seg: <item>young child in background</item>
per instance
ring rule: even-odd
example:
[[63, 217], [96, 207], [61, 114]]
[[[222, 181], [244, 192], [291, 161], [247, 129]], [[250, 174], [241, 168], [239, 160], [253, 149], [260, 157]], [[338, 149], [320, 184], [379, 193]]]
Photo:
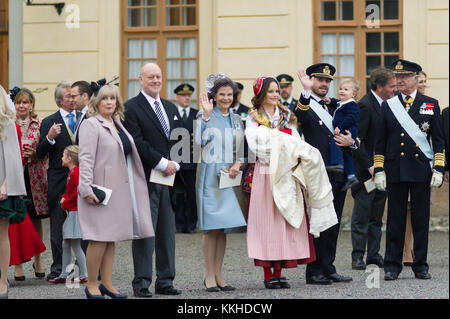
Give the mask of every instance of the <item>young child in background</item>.
[[[337, 107], [333, 116], [333, 126], [335, 129], [335, 136], [340, 133], [347, 134], [347, 129], [351, 134], [355, 141], [358, 135], [359, 107], [355, 100], [356, 99], [360, 90], [360, 86], [356, 80], [352, 78], [348, 78], [341, 81], [338, 93], [339, 101], [335, 99], [331, 99], [330, 103], [337, 103]], [[347, 177], [347, 181], [341, 190], [346, 190], [356, 184], [358, 181], [355, 175], [355, 169], [351, 152], [350, 147], [342, 148], [338, 147], [333, 140], [330, 146], [330, 164], [335, 167], [343, 169], [344, 173]]]
[[67, 178], [67, 184], [66, 191], [62, 196], [60, 203], [62, 209], [67, 211], [68, 215], [63, 225], [63, 240], [62, 273], [56, 278], [48, 282], [54, 283], [65, 283], [69, 273], [68, 267], [71, 263], [72, 255], [71, 251], [72, 249], [77, 259], [79, 270], [79, 283], [87, 283], [87, 275], [86, 258], [81, 246], [81, 242], [82, 234], [78, 215], [77, 200], [78, 196], [77, 191], [79, 180], [78, 146], [74, 145], [70, 145], [64, 149], [62, 160], [62, 166], [67, 167], [70, 171]]

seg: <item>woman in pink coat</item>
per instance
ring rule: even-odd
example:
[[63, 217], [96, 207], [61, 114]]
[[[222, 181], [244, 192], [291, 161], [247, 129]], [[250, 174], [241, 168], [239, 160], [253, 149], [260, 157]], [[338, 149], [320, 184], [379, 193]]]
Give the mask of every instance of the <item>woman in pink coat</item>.
[[[88, 282], [85, 291], [88, 298], [102, 298], [105, 294], [113, 298], [126, 298], [126, 295], [121, 294], [112, 286], [112, 276], [115, 242], [140, 238], [145, 238], [154, 236], [151, 217], [149, 197], [143, 167], [132, 137], [122, 125], [120, 121], [123, 117], [123, 104], [117, 88], [112, 85], [104, 85], [92, 100], [87, 114], [89, 118], [82, 123], [79, 133], [79, 167], [80, 171], [78, 193], [78, 204], [79, 216], [83, 239], [90, 241], [87, 251]], [[92, 184], [112, 190], [111, 196], [107, 205], [102, 205], [92, 190]], [[98, 287], [97, 279], [99, 268], [101, 273], [101, 283]]]

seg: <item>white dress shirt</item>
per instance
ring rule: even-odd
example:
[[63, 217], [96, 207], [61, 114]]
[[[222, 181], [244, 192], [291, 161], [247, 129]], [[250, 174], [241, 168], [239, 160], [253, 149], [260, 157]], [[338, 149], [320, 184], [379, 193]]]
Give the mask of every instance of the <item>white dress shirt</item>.
[[285, 101], [288, 105], [288, 106], [292, 103], [293, 97], [294, 96], [290, 96], [288, 100], [285, 100], [282, 98], [280, 98], [281, 105], [282, 103], [284, 106]]
[[156, 111], [155, 102], [156, 100], [158, 102], [165, 121], [168, 129], [170, 132], [170, 123], [164, 107], [160, 99], [160, 98], [159, 94], [156, 99], [149, 95], [148, 95], [142, 90], [141, 92], [145, 97], [149, 103], [156, 115]]
[[374, 95], [380, 106], [382, 105], [380, 104], [382, 104], [384, 100], [380, 97], [372, 90], [371, 91], [373, 95]]
[[[74, 110], [71, 112], [70, 113], [65, 110], [61, 108], [60, 107], [59, 111], [64, 121], [66, 126], [69, 127], [68, 123], [69, 119], [68, 117], [67, 119], [67, 115], [71, 113], [72, 114], [74, 115], [73, 119], [76, 123], [77, 118], [76, 115], [76, 111]], [[48, 141], [51, 145], [53, 145], [57, 142], [54, 140], [50, 140], [47, 135], [46, 137]]]
[[178, 110], [181, 117], [183, 116], [183, 110], [186, 110], [186, 116], [189, 117], [190, 112], [190, 108], [189, 106], [185, 108], [180, 107], [182, 106], [177, 105]]
[[87, 105], [82, 109], [81, 113], [83, 114], [84, 117], [87, 112], [89, 108], [89, 105]]

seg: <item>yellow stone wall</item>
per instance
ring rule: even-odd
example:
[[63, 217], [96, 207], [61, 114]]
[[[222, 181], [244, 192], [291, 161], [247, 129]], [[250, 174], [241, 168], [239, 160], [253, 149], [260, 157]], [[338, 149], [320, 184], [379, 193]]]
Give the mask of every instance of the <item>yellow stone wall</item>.
[[404, 55], [405, 59], [415, 61], [420, 64], [428, 76], [428, 83], [429, 87], [426, 94], [438, 99], [442, 108], [449, 106], [449, 0], [404, 0], [404, 17], [403, 21], [404, 45]]
[[[61, 80], [75, 81], [80, 80], [94, 81], [106, 76], [109, 79], [119, 74], [120, 39], [119, 0], [71, 0], [70, 4], [78, 5], [80, 12], [80, 23], [79, 28], [67, 28], [66, 20], [72, 12], [64, 12], [59, 16], [53, 6], [23, 6], [23, 41], [24, 53], [23, 57], [24, 65], [24, 86], [32, 90], [39, 88], [48, 88], [44, 92], [36, 95], [37, 105], [36, 107], [41, 118], [58, 110], [54, 101], [54, 89]], [[70, 3], [66, 3], [66, 8]]]
[[[277, 75], [281, 73], [291, 74], [294, 78], [298, 67], [305, 67], [313, 63], [313, 37], [312, 0], [199, 0], [199, 80], [201, 90], [208, 74], [223, 71], [244, 84], [243, 102], [249, 105], [252, 95], [251, 84], [258, 75]], [[58, 16], [52, 6], [24, 6], [23, 28], [24, 36], [24, 85], [32, 89], [49, 88], [37, 96], [37, 108], [40, 114], [47, 115], [55, 109], [53, 94], [55, 85], [63, 78], [74, 81], [82, 79], [90, 81], [104, 77], [111, 78], [120, 72], [120, 9], [119, 0], [73, 0], [69, 3], [80, 7], [80, 29], [70, 29], [66, 27], [67, 11]], [[443, 108], [449, 104], [449, 30], [449, 2], [445, 0], [404, 0], [404, 57], [420, 63], [429, 76], [428, 94], [439, 99]], [[297, 79], [294, 83], [294, 94], [297, 95], [301, 88]]]
[[[313, 50], [311, 46], [313, 33], [312, 6], [312, 1], [281, 0], [277, 1], [265, 0], [200, 0], [200, 28], [199, 32], [200, 54], [200, 83], [203, 87], [204, 80], [210, 73], [223, 72], [245, 85], [242, 100], [244, 104], [251, 105], [250, 101], [252, 96], [252, 84], [255, 78], [262, 75], [276, 76], [282, 73], [288, 73], [295, 77], [296, 71], [300, 66], [304, 67], [313, 62]], [[300, 89], [298, 79], [294, 83], [294, 90], [296, 96]], [[209, 42], [211, 46], [201, 45]]]

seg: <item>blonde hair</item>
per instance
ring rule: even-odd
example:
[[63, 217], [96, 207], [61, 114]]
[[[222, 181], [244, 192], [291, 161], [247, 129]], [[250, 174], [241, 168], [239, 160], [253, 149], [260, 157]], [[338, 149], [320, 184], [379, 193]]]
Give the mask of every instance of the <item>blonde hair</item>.
[[89, 104], [89, 108], [87, 112], [87, 117], [92, 117], [99, 113], [98, 107], [101, 101], [106, 97], [115, 97], [116, 101], [116, 107], [113, 116], [116, 119], [124, 120], [124, 110], [123, 101], [121, 97], [118, 88], [114, 85], [109, 84], [102, 86], [97, 95], [98, 96], [93, 96]]
[[30, 117], [33, 118], [37, 118], [38, 115], [35, 112], [35, 98], [31, 91], [25, 88], [22, 88], [17, 94], [15, 97], [14, 102], [14, 104], [19, 103], [19, 102], [24, 100], [30, 103], [31, 104]]
[[0, 84], [0, 139], [5, 140], [6, 140], [6, 138], [3, 134], [3, 132], [4, 128], [8, 125], [10, 121], [14, 121], [15, 115], [13, 111], [9, 106], [8, 103], [8, 96], [6, 92], [2, 86]]
[[345, 78], [340, 82], [340, 86], [346, 83], [352, 83], [354, 88], [355, 100], [357, 99], [359, 94], [361, 90], [360, 82], [353, 78]]
[[69, 145], [63, 150], [66, 152], [67, 156], [71, 158], [75, 165], [77, 166], [79, 165], [79, 161], [78, 157], [79, 153], [79, 147], [76, 145]]

